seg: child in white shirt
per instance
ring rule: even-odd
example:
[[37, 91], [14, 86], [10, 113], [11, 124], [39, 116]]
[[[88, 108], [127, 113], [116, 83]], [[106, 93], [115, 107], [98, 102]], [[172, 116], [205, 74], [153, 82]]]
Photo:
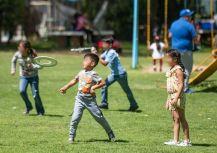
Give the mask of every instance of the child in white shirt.
[[153, 65], [153, 70], [156, 71], [157, 71], [156, 63], [158, 59], [159, 60], [160, 66], [159, 70], [161, 73], [163, 64], [164, 50], [166, 45], [162, 42], [161, 43], [160, 38], [159, 36], [155, 36], [155, 42], [150, 45], [152, 46], [148, 46], [148, 50], [152, 51]]

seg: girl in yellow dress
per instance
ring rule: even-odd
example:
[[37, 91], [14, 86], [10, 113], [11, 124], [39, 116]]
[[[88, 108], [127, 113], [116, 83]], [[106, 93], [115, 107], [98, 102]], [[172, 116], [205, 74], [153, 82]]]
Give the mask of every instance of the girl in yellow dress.
[[[179, 52], [174, 49], [170, 49], [172, 50], [167, 51], [166, 55], [168, 64], [171, 68], [170, 69], [166, 74], [167, 80], [167, 86], [168, 98], [166, 102], [166, 108], [171, 111], [172, 116], [173, 120], [173, 131], [174, 136], [173, 140], [163, 143], [166, 145], [187, 146], [191, 146], [190, 138], [189, 137], [189, 128], [188, 123], [185, 117], [185, 102], [186, 100], [184, 92], [184, 78], [185, 76], [184, 71], [184, 67], [181, 61], [181, 56]], [[180, 123], [181, 124], [183, 129], [184, 135], [184, 140], [183, 142], [179, 142]]]

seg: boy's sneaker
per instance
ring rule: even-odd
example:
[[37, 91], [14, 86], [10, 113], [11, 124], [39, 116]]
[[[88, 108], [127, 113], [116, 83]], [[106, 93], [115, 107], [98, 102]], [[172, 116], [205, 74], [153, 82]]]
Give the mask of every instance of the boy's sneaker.
[[166, 145], [174, 146], [178, 145], [178, 142], [177, 142], [173, 140], [169, 140], [169, 141], [163, 143]]
[[39, 117], [44, 116], [44, 113], [39, 113], [37, 114]]
[[178, 144], [177, 145], [177, 146], [184, 147], [188, 147], [192, 146], [192, 145], [191, 141], [187, 141], [185, 140], [183, 141]]
[[193, 94], [195, 92], [193, 90], [189, 89], [188, 89], [184, 91], [184, 93], [189, 94]]
[[27, 109], [22, 113], [25, 115], [29, 115], [30, 111], [34, 108], [29, 108], [31, 109]]
[[104, 109], [108, 109], [108, 104], [104, 103], [101, 103], [101, 105], [99, 105], [99, 108]]
[[69, 138], [69, 140], [68, 140], [70, 144], [73, 144], [74, 142], [74, 138]]
[[135, 111], [139, 108], [138, 105], [134, 105], [136, 106], [129, 106], [131, 107], [127, 110], [130, 111]]
[[109, 141], [114, 142], [115, 142], [115, 136], [113, 132], [114, 131], [112, 131], [108, 133]]

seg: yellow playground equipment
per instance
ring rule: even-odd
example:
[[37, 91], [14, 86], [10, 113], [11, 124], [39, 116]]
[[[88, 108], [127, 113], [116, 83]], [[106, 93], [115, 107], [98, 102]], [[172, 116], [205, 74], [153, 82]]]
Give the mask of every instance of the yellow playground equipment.
[[[217, 49], [216, 49], [212, 51], [212, 56], [211, 56], [207, 58], [198, 66], [194, 69], [192, 76], [189, 81], [189, 84], [192, 85], [196, 85], [200, 83], [206, 79], [210, 76], [217, 71]], [[212, 62], [208, 64], [209, 65], [203, 68], [201, 68], [207, 61], [211, 59], [212, 58], [213, 58]]]

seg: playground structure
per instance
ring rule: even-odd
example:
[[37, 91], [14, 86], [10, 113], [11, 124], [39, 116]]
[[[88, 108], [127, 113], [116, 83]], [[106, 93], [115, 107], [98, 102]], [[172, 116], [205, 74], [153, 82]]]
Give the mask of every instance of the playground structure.
[[[207, 58], [203, 61], [201, 63], [197, 68], [193, 70], [193, 74], [190, 79], [189, 82], [190, 85], [196, 85], [207, 79], [209, 77], [214, 73], [217, 71], [217, 49], [214, 49], [214, 45], [215, 41], [214, 36], [214, 21], [211, 25], [211, 46], [213, 50], [212, 49], [212, 54], [211, 56]], [[214, 16], [213, 17], [214, 0], [210, 0], [210, 12], [211, 20], [213, 20]], [[197, 73], [198, 68], [203, 65], [204, 65], [205, 62], [209, 61], [212, 57], [213, 56], [214, 60], [213, 58], [212, 62], [208, 63], [208, 64], [204, 69], [203, 68], [201, 72]], [[197, 75], [194, 75], [195, 74]]]
[[[212, 56], [211, 56], [207, 58], [203, 61], [202, 61], [200, 65], [196, 67], [193, 71], [193, 73], [189, 81], [189, 84], [192, 85], [196, 85], [207, 79], [207, 78], [217, 71], [217, 49], [216, 49], [212, 51]], [[214, 59], [204, 68], [203, 65], [212, 58]]]
[[[213, 58], [212, 62], [208, 63], [207, 66], [198, 73], [197, 70], [199, 68], [196, 68], [193, 72], [193, 74], [197, 73], [196, 74], [191, 76], [190, 81], [189, 80], [190, 85], [196, 85], [203, 81], [213, 74], [217, 69], [217, 60], [216, 55], [217, 51], [216, 49], [212, 51], [212, 52], [214, 59]], [[138, 1], [136, 0], [134, 2], [134, 10], [133, 29], [133, 40], [132, 59], [132, 68], [136, 68], [138, 61], [138, 28], [137, 30], [138, 24]], [[147, 26], [146, 30], [147, 38], [147, 45], [150, 45], [151, 35], [151, 19], [150, 21], [151, 15], [151, 0], [147, 0]], [[167, 38], [168, 36], [168, 0], [164, 0], [164, 41], [167, 46], [168, 44]], [[213, 50], [214, 48], [214, 26], [214, 22], [212, 22], [211, 27], [211, 46]], [[210, 14], [211, 20], [214, 20], [213, 14], [214, 10], [214, 0], [210, 0]], [[205, 59], [200, 65], [201, 66], [211, 58], [213, 57], [209, 57]], [[186, 7], [186, 2], [185, 5]]]

